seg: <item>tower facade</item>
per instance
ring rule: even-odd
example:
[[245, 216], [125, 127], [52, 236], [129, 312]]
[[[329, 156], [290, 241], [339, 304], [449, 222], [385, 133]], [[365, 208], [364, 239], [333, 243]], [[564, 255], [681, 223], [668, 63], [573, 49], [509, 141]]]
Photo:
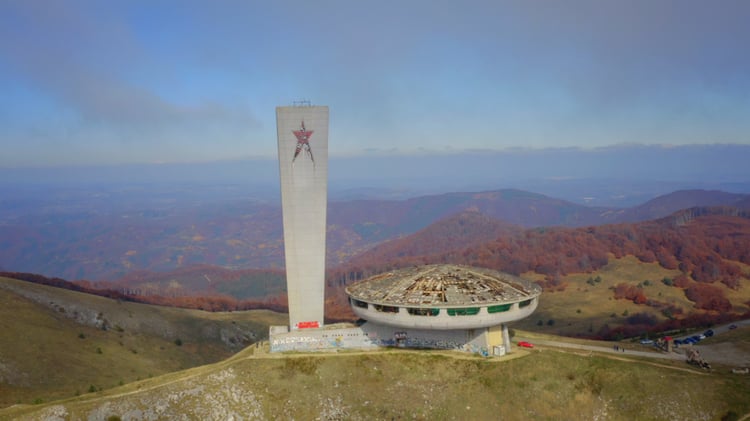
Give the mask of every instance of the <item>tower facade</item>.
[[328, 125], [329, 111], [327, 106], [296, 105], [276, 108], [279, 165], [282, 202], [285, 260], [290, 326], [292, 330], [323, 326], [324, 314], [325, 255], [327, 199], [328, 151]]

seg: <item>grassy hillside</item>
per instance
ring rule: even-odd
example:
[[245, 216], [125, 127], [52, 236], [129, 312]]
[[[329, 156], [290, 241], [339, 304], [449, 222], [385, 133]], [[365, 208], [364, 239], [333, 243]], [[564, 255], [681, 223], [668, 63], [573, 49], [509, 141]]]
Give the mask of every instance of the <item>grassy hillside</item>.
[[66, 290], [0, 277], [0, 406], [64, 398], [95, 390], [111, 388], [126, 383], [221, 360], [247, 345], [266, 336], [269, 324], [284, 324], [286, 316], [264, 311], [225, 313], [211, 313], [122, 302]]
[[[683, 289], [666, 285], [661, 281], [665, 278], [672, 278], [679, 274], [678, 270], [665, 269], [656, 263], [643, 263], [633, 256], [627, 256], [620, 259], [610, 259], [609, 263], [600, 269], [589, 274], [571, 274], [563, 278], [564, 291], [546, 290], [541, 297], [539, 307], [532, 316], [519, 322], [517, 326], [522, 329], [572, 336], [579, 334], [595, 334], [606, 326], [612, 328], [628, 324], [628, 318], [640, 313], [647, 315], [657, 322], [668, 320], [663, 311], [666, 306], [682, 309], [685, 314], [695, 312], [694, 303], [687, 299]], [[733, 290], [719, 283], [716, 287], [721, 289], [733, 305], [733, 312], [740, 314], [750, 311], [750, 282], [743, 277], [739, 289]], [[644, 304], [637, 304], [630, 300], [615, 298], [613, 289], [620, 283], [638, 285], [648, 299], [666, 304], [660, 307]], [[539, 274], [528, 273], [523, 275], [530, 279], [543, 279]], [[598, 282], [591, 281], [598, 278]]]
[[0, 410], [0, 418], [51, 418], [56, 416], [71, 419], [232, 419], [435, 419], [561, 420], [703, 419], [707, 420], [736, 419], [750, 411], [750, 377], [717, 372], [709, 373], [694, 370], [683, 363], [654, 363], [637, 359], [562, 352], [554, 349], [519, 350], [511, 357], [484, 359], [457, 354], [419, 351], [386, 351], [363, 353], [300, 355], [253, 355], [256, 347], [251, 347], [226, 361], [141, 381], [47, 405], [19, 406]]

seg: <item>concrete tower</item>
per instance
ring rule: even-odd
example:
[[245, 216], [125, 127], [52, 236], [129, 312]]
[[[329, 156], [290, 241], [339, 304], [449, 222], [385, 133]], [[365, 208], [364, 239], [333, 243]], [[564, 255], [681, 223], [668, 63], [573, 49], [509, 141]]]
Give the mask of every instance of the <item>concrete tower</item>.
[[279, 164], [282, 199], [284, 240], [290, 325], [291, 330], [319, 327], [323, 325], [324, 315], [324, 292], [328, 157], [328, 123], [329, 111], [327, 106], [314, 106], [304, 103], [300, 105], [276, 108]]

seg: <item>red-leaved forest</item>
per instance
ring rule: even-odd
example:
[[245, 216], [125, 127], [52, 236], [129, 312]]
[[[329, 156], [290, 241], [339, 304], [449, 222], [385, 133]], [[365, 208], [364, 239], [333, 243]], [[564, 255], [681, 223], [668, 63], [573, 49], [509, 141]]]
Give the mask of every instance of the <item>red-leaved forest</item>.
[[[562, 291], [567, 287], [564, 277], [569, 274], [593, 272], [615, 259], [630, 255], [646, 263], [658, 262], [663, 268], [679, 270], [680, 274], [669, 280], [671, 286], [683, 289], [686, 296], [700, 312], [685, 314], [678, 308], [663, 308], [662, 313], [670, 315], [670, 319], [699, 323], [727, 319], [732, 306], [719, 284], [736, 290], [750, 275], [741, 265], [750, 265], [750, 212], [732, 207], [700, 207], [681, 211], [671, 216], [657, 220], [630, 224], [617, 224], [577, 228], [537, 228], [524, 230], [487, 217], [474, 211], [468, 211], [446, 218], [410, 236], [381, 244], [328, 271], [327, 282], [326, 317], [331, 321], [352, 319], [344, 291], [347, 284], [384, 271], [407, 266], [441, 262], [486, 267], [518, 275], [533, 272], [544, 276], [540, 282], [547, 294]], [[286, 297], [284, 293], [274, 293], [262, 299], [241, 300], [226, 294], [215, 293], [207, 296], [138, 294], [124, 289], [102, 289], [84, 281], [73, 283], [59, 279], [19, 273], [4, 273], [0, 275], [131, 301], [215, 311], [229, 311], [263, 308], [286, 311]], [[637, 304], [663, 306], [634, 285], [622, 283], [613, 288], [614, 298], [630, 300]], [[652, 320], [640, 320], [643, 316], [633, 315], [631, 323], [640, 327], [644, 323], [655, 328], [675, 327], [667, 323], [657, 324]], [[599, 337], [611, 337], [613, 332], [599, 333]]]

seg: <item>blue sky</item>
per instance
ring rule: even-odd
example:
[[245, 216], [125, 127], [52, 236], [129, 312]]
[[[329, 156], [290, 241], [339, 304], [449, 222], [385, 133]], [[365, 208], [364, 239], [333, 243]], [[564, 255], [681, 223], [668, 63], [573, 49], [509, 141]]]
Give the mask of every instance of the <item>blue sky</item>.
[[0, 167], [200, 162], [275, 156], [275, 106], [302, 99], [330, 106], [330, 154], [336, 156], [450, 153], [517, 148], [596, 148], [627, 143], [680, 145], [691, 144], [750, 144], [750, 1], [375, 1], [67, 1], [5, 0], [0, 5]]

